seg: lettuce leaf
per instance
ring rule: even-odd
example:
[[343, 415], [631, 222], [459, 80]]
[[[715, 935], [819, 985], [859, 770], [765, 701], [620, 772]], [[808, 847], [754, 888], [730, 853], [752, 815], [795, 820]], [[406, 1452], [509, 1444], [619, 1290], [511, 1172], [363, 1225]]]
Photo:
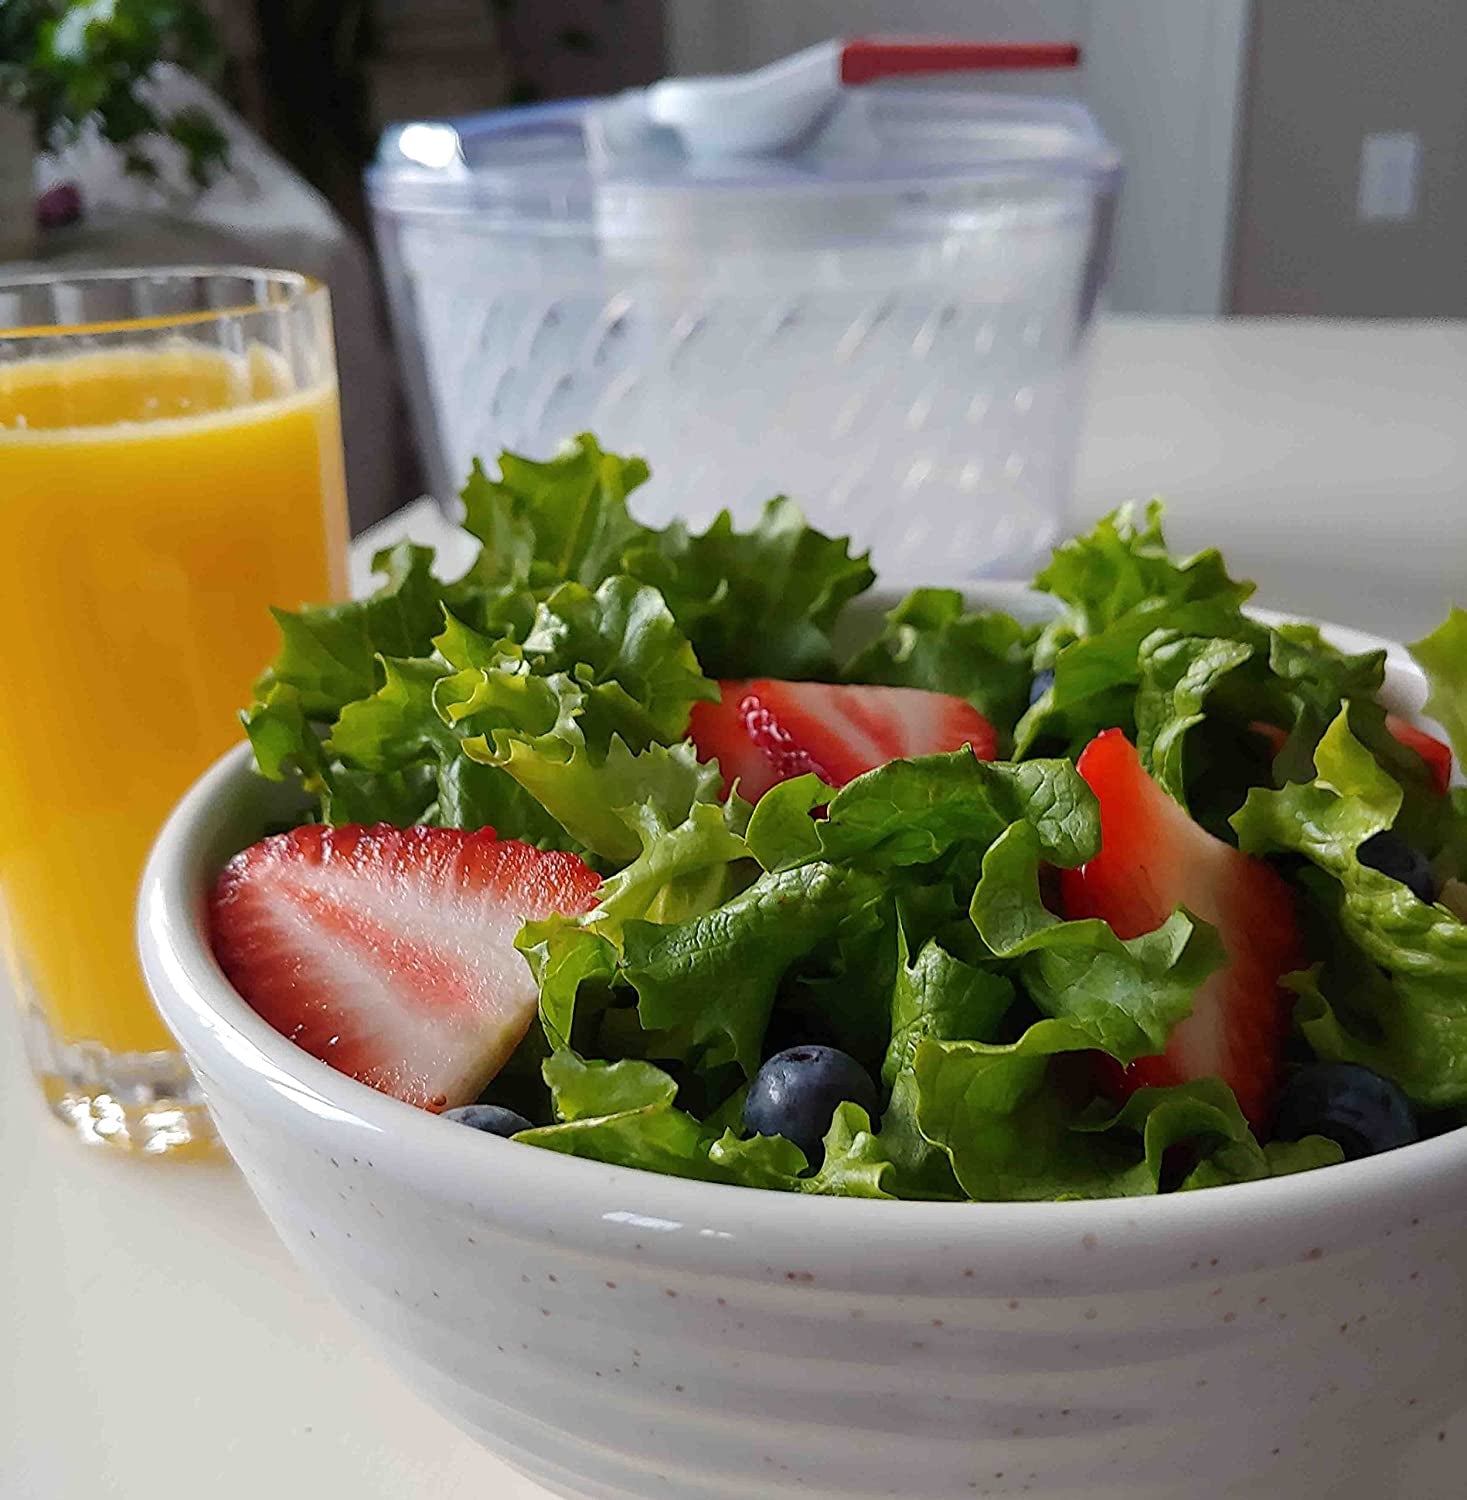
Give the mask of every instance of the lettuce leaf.
[[622, 817], [643, 840], [642, 854], [603, 884], [597, 907], [579, 917], [554, 916], [524, 925], [515, 944], [526, 957], [539, 987], [541, 1024], [556, 1046], [568, 1046], [577, 1032], [583, 984], [595, 991], [589, 1012], [600, 1012], [613, 1002], [612, 989], [623, 980], [622, 945], [625, 923], [633, 918], [667, 926], [716, 909], [749, 885], [757, 872], [738, 829], [748, 810], [741, 804], [696, 803], [680, 825], [665, 827], [661, 812], [649, 804], [627, 810]]
[[679, 825], [667, 826], [664, 808], [650, 802], [629, 808], [623, 815], [642, 840], [642, 851], [635, 860], [605, 882], [597, 909], [582, 920], [602, 932], [618, 936], [625, 921], [635, 918], [662, 924], [676, 923], [718, 908], [751, 883], [757, 873], [742, 832], [749, 816], [748, 806], [735, 797], [727, 803], [696, 802]]
[[[1424, 783], [1421, 769], [1390, 736], [1375, 696], [1383, 679], [1384, 653], [1348, 655], [1333, 648], [1313, 626], [1289, 624], [1268, 628], [1242, 614], [1253, 586], [1231, 580], [1215, 550], [1175, 561], [1166, 552], [1155, 502], [1143, 514], [1124, 506], [1086, 535], [1057, 549], [1054, 560], [1036, 581], [1067, 606], [1035, 644], [1035, 663], [1052, 668], [1054, 680], [1014, 729], [1017, 755], [1056, 745], [1076, 755], [1097, 731], [1114, 726], [1134, 732], [1144, 762], [1171, 795], [1186, 807], [1199, 777], [1205, 785], [1195, 812], [1216, 831], [1260, 775], [1280, 784], [1313, 777], [1313, 748], [1346, 699], [1358, 734], [1404, 784]], [[1252, 724], [1270, 725], [1285, 733], [1285, 744], [1269, 759], [1262, 746], [1241, 744]]]
[[1315, 626], [1286, 623], [1270, 631], [1269, 667], [1274, 678], [1283, 685], [1291, 710], [1288, 739], [1273, 760], [1274, 785], [1311, 780], [1315, 773], [1314, 750], [1347, 699], [1353, 702], [1352, 718], [1358, 730], [1370, 719], [1372, 747], [1398, 761], [1399, 748], [1384, 727], [1385, 714], [1374, 699], [1384, 680], [1385, 652], [1377, 651], [1348, 655], [1330, 645]]
[[1282, 1174], [1341, 1160], [1339, 1148], [1319, 1138], [1261, 1147], [1251, 1133], [1231, 1090], [1221, 1080], [1209, 1078], [1170, 1087], [1138, 1089], [1118, 1110], [1080, 1105], [1052, 1074], [1056, 1060], [1094, 1048], [1098, 1039], [1080, 1024], [1048, 1019], [1034, 1023], [1018, 1040], [1005, 1046], [968, 1041], [923, 1040], [917, 1051], [914, 1070], [918, 1121], [923, 1136], [946, 1151], [962, 1193], [975, 1200], [1025, 1200], [1152, 1195], [1162, 1190], [1167, 1154], [1184, 1145], [1196, 1160], [1182, 1186], [1201, 1187]]
[[729, 1128], [721, 1135], [676, 1105], [678, 1085], [668, 1073], [645, 1061], [625, 1060], [612, 1063], [584, 1059], [564, 1047], [553, 1052], [541, 1065], [558, 1123], [518, 1133], [515, 1141], [617, 1165], [636, 1167], [679, 1177], [785, 1191], [830, 1195], [887, 1198], [891, 1168], [864, 1112], [850, 1103], [838, 1106], [826, 1136], [823, 1162], [813, 1175], [802, 1151], [783, 1137], [756, 1137], [743, 1141]]
[[[822, 996], [819, 958], [838, 967], [853, 953], [868, 954], [867, 937], [880, 938], [890, 923], [890, 900], [880, 879], [864, 872], [820, 864], [761, 876], [749, 884], [750, 867], [740, 853], [742, 842], [719, 822], [719, 809], [698, 810], [675, 836], [692, 864], [723, 881], [708, 898], [687, 901], [686, 870], [657, 885], [660, 856], [654, 843], [641, 870], [629, 865], [625, 883], [609, 882], [602, 904], [578, 919], [555, 917], [526, 925], [517, 941], [539, 983], [541, 1021], [555, 1045], [571, 1045], [607, 1008], [635, 1006], [636, 1039], [619, 1031], [618, 1046], [635, 1045], [649, 1056], [688, 1064], [705, 1076], [729, 1066], [747, 1079], [757, 1070], [772, 1010], [793, 966], [802, 967], [799, 995], [839, 1007], [851, 1025], [859, 984], [881, 986], [867, 957], [851, 980]], [[694, 909], [688, 916], [674, 910], [685, 902]], [[858, 1036], [843, 1038], [860, 1049]]]
[[[961, 842], [985, 848], [1015, 821], [1029, 821], [1049, 862], [1074, 867], [1096, 852], [1099, 841], [1099, 811], [1093, 793], [1070, 761], [982, 762], [965, 750], [888, 763], [853, 780], [832, 797], [812, 776], [778, 784], [758, 802], [749, 826], [749, 848], [766, 868], [788, 868], [815, 860], [893, 867], [932, 863]], [[809, 810], [828, 799], [827, 817], [812, 822]]]
[[751, 1078], [762, 1059], [762, 1045], [778, 987], [791, 966], [834, 938], [842, 926], [856, 927], [888, 898], [884, 882], [866, 872], [817, 863], [787, 872], [767, 873], [718, 908], [671, 926], [633, 920], [624, 926], [622, 975], [637, 992], [640, 1021], [644, 1029], [686, 1036], [689, 1053], [705, 1069], [732, 1062]]
[[1180, 1183], [1179, 1190], [1186, 1191], [1291, 1174], [1340, 1163], [1346, 1158], [1338, 1143], [1321, 1136], [1309, 1136], [1297, 1141], [1272, 1141], [1262, 1147], [1251, 1135], [1242, 1140], [1224, 1144], [1195, 1166]]
[[1350, 962], [1333, 964], [1324, 979], [1334, 991], [1334, 1004], [1320, 988], [1321, 974], [1295, 976], [1294, 986], [1305, 998], [1298, 1011], [1302, 1031], [1320, 1056], [1361, 1062], [1395, 1079], [1417, 1104], [1432, 1109], [1467, 1104], [1467, 925], [1445, 906], [1422, 903], [1407, 887], [1360, 863], [1356, 851], [1367, 838], [1393, 826], [1403, 799], [1402, 789], [1351, 731], [1348, 711], [1341, 711], [1314, 752], [1319, 774], [1313, 781], [1276, 790], [1255, 789], [1233, 821], [1243, 850], [1254, 853], [1283, 852], [1302, 855], [1333, 881], [1333, 903], [1326, 913]]
[[1000, 1024], [1016, 998], [1013, 985], [1003, 975], [965, 963], [932, 939], [912, 958], [905, 920], [899, 928], [898, 964], [891, 1005], [891, 1038], [882, 1069], [882, 1081], [890, 1096], [881, 1121], [880, 1141], [892, 1165], [899, 1196], [954, 1199], [962, 1197], [946, 1154], [923, 1136], [917, 1121], [918, 1093], [914, 1065], [917, 1049], [925, 1039], [997, 1041]]
[[290, 774], [300, 775], [308, 791], [317, 792], [321, 789], [321, 772], [327, 760], [321, 737], [305, 710], [299, 690], [285, 682], [261, 680], [254, 703], [240, 715], [253, 751], [258, 772], [270, 780], [280, 781]]
[[818, 822], [814, 815], [819, 808], [828, 806], [837, 794], [814, 774], [805, 774], [776, 784], [765, 793], [754, 806], [747, 826], [746, 841], [750, 853], [766, 871], [773, 872], [790, 869], [819, 860], [822, 856]]
[[887, 1199], [895, 1197], [895, 1168], [887, 1154], [883, 1139], [874, 1132], [866, 1112], [850, 1101], [837, 1106], [825, 1138], [821, 1165], [814, 1175], [800, 1184], [800, 1190], [811, 1193], [837, 1196]]
[[[578, 583], [560, 584], [539, 601], [523, 641], [491, 641], [451, 615], [437, 641], [439, 659], [450, 668], [432, 681], [432, 709], [463, 755], [518, 785], [524, 795], [580, 845], [617, 865], [637, 858], [644, 842], [628, 817], [632, 809], [654, 808], [661, 829], [681, 823], [693, 805], [718, 796], [719, 777], [714, 769], [700, 765], [691, 746], [681, 743], [693, 702], [716, 696], [717, 686], [704, 677], [692, 650], [657, 590], [617, 574], [589, 589]], [[408, 718], [418, 723], [426, 717], [417, 703]], [[421, 668], [425, 680], [434, 667]]]
[[[539, 1018], [544, 1034], [554, 1049], [582, 1045], [584, 1026], [576, 1023], [604, 1012], [614, 1001], [613, 990], [618, 978], [620, 951], [615, 941], [574, 919], [557, 915], [525, 925], [516, 937], [516, 947], [527, 960], [539, 991]], [[583, 1001], [583, 986], [592, 1000]]]
[[657, 591], [623, 574], [606, 578], [593, 592], [576, 583], [560, 584], [537, 607], [534, 623], [519, 649], [536, 675], [570, 674], [584, 693], [579, 726], [589, 745], [602, 752], [615, 734], [634, 751], [655, 743], [672, 744], [684, 738], [693, 702], [718, 699], [718, 686], [703, 675], [692, 648]]
[[671, 818], [687, 815], [695, 803], [716, 798], [720, 783], [716, 769], [699, 763], [690, 745], [654, 746], [634, 755], [619, 738], [613, 738], [603, 759], [593, 756], [575, 729], [573, 720], [558, 717], [550, 730], [537, 734], [499, 728], [490, 735], [471, 736], [464, 741], [464, 752], [472, 758], [503, 769], [581, 845], [615, 866], [635, 858], [641, 844], [628, 815], [634, 807], [655, 801]]
[[1051, 563], [1037, 575], [1034, 586], [1062, 602], [1061, 614], [1039, 634], [1034, 650], [1034, 666], [1053, 670], [1053, 683], [1022, 716], [1014, 731], [1015, 755], [1024, 756], [1042, 744], [1061, 746], [1076, 754], [1102, 728], [1134, 729], [1133, 697], [1140, 678], [1139, 653], [1143, 642], [1155, 630], [1165, 628], [1196, 636], [1230, 636], [1243, 620], [1240, 607], [1253, 592], [1253, 584], [1231, 580], [1215, 549], [1178, 561], [1167, 552], [1161, 526], [1162, 506], [1154, 500], [1142, 511], [1129, 504], [1106, 516], [1088, 533], [1056, 547]]
[[1446, 620], [1432, 633], [1408, 648], [1428, 679], [1429, 694], [1425, 711], [1446, 729], [1460, 767], [1467, 764], [1467, 610], [1459, 606], [1453, 608]]
[[1145, 600], [1092, 635], [1065, 638], [1070, 628], [1062, 618], [1041, 640], [1035, 655], [1049, 649], [1053, 682], [1020, 719], [1014, 730], [1015, 755], [1023, 758], [1038, 746], [1056, 745], [1075, 755], [1102, 729], [1118, 726], [1130, 732], [1135, 729], [1135, 697], [1142, 678], [1142, 646], [1157, 630], [1166, 629], [1186, 636], [1231, 638], [1258, 632], [1241, 614], [1231, 596], [1174, 603], [1162, 596]]
[[725, 1170], [727, 1179], [742, 1185], [831, 1196], [892, 1198], [893, 1167], [864, 1110], [848, 1101], [837, 1106], [824, 1139], [821, 1166], [812, 1174], [802, 1150], [781, 1136], [754, 1136], [743, 1140], [730, 1128], [709, 1148], [710, 1161]]
[[808, 1173], [809, 1163], [803, 1151], [786, 1137], [757, 1135], [745, 1139], [730, 1125], [709, 1147], [709, 1161], [725, 1172], [728, 1179], [742, 1185], [789, 1192], [801, 1190], [801, 1180]]
[[[649, 799], [619, 811], [618, 816], [630, 835], [641, 841], [641, 854], [604, 882], [596, 908], [577, 917], [556, 916], [526, 924], [516, 939], [541, 987], [541, 1022], [558, 1045], [566, 1045], [571, 1038], [581, 982], [594, 979], [603, 991], [619, 978], [624, 926], [632, 918], [659, 924], [674, 924], [715, 909], [748, 886], [758, 873], [743, 837], [750, 809], [739, 799], [694, 802], [680, 824], [667, 800]], [[713, 791], [712, 780], [701, 790]]]
[[797, 505], [782, 496], [768, 501], [753, 531], [736, 533], [728, 511], [720, 514], [705, 533], [694, 535], [678, 522], [661, 532], [648, 532], [627, 550], [622, 561], [627, 572], [658, 588], [693, 645], [706, 673], [717, 678], [764, 676], [795, 679], [825, 676], [834, 670], [830, 631], [845, 603], [870, 587], [875, 577], [866, 555], [851, 556], [848, 539], [827, 537], [807, 525]]
[[[612, 577], [590, 592], [573, 582], [560, 586], [538, 605], [524, 643], [489, 639], [449, 614], [430, 657], [382, 658], [382, 687], [343, 708], [330, 735], [330, 752], [365, 771], [398, 771], [423, 760], [437, 767], [438, 803], [434, 819], [452, 826], [492, 826], [503, 836], [630, 859], [638, 844], [617, 813], [637, 801], [666, 800], [665, 814], [679, 819], [696, 796], [713, 796], [716, 777], [698, 768], [690, 752], [662, 751], [657, 738], [679, 738], [692, 701], [712, 691], [657, 592], [624, 577]], [[627, 738], [644, 748], [642, 757], [628, 751]], [[600, 749], [585, 744], [588, 728]]]
[[592, 591], [613, 574], [626, 574], [660, 591], [706, 672], [713, 677], [766, 676], [798, 678], [818, 675], [834, 667], [829, 632], [844, 603], [870, 586], [875, 577], [865, 557], [852, 557], [847, 540], [827, 537], [807, 525], [797, 506], [783, 496], [770, 501], [752, 531], [737, 532], [727, 511], [719, 515], [705, 533], [695, 535], [679, 522], [661, 531], [641, 525], [630, 515], [626, 498], [649, 476], [645, 462], [605, 452], [585, 433], [553, 460], [539, 464], [507, 453], [500, 456], [497, 480], [476, 465], [464, 494], [467, 529], [483, 542], [483, 553], [454, 593], [457, 598], [479, 588], [527, 585], [538, 590], [568, 580]]
[[[459, 705], [491, 673], [563, 680], [576, 693], [571, 702], [580, 738], [601, 755], [615, 735], [634, 751], [682, 740], [693, 702], [717, 696], [717, 686], [704, 677], [688, 642], [676, 625], [657, 591], [620, 574], [604, 580], [593, 593], [577, 584], [561, 584], [538, 603], [531, 626], [522, 643], [506, 638], [494, 642], [451, 616], [436, 643], [442, 659], [465, 675], [452, 691], [452, 701]], [[481, 712], [493, 697], [505, 710], [504, 694], [487, 694], [470, 712]], [[459, 712], [451, 723], [469, 716]]]
[[[440, 817], [437, 778], [431, 765], [413, 765], [381, 773], [365, 772], [334, 764], [323, 773], [321, 797], [322, 821], [330, 825], [389, 823], [403, 827], [422, 822], [451, 827]], [[557, 838], [559, 832], [552, 824], [541, 847], [562, 847]], [[500, 822], [510, 824], [513, 817], [500, 817]], [[530, 830], [524, 829], [513, 836], [524, 836]]]
[[[1313, 750], [1344, 701], [1349, 703], [1354, 730], [1408, 791], [1407, 821], [1413, 830], [1430, 823], [1425, 768], [1390, 735], [1376, 697], [1384, 676], [1384, 652], [1342, 654], [1312, 626], [1288, 624], [1267, 628], [1241, 612], [1252, 587], [1229, 579], [1215, 551], [1177, 562], [1166, 556], [1158, 509], [1153, 504], [1142, 519], [1126, 508], [1105, 519], [1089, 534], [1060, 549], [1039, 580], [1068, 606], [1036, 642], [1035, 661], [1052, 669], [1053, 681], [1015, 726], [1015, 747], [1021, 757], [1051, 745], [1076, 755], [1101, 728], [1133, 729], [1143, 761], [1167, 791], [1214, 832], [1230, 838], [1227, 821], [1252, 786], [1265, 779], [1279, 785], [1314, 777]], [[1284, 742], [1275, 754], [1252, 732], [1259, 724], [1283, 732]]]
[[321, 821], [331, 824], [388, 822], [402, 827], [417, 822], [472, 829], [487, 826], [546, 848], [575, 846], [537, 804], [530, 803], [507, 777], [485, 784], [498, 774], [459, 758], [451, 735], [441, 737], [424, 687], [420, 718], [398, 719], [401, 701], [433, 676], [416, 677], [417, 660], [383, 662], [385, 682], [375, 695], [348, 705], [342, 713], [354, 715], [343, 741], [348, 752], [344, 756], [305, 715], [296, 688], [273, 681], [243, 718], [260, 773], [273, 780], [299, 774], [306, 790], [319, 799]]
[[357, 805], [347, 809], [338, 794], [342, 779], [370, 774], [380, 778], [431, 778], [436, 796], [416, 819], [448, 827], [471, 829], [491, 827], [502, 837], [518, 838], [542, 848], [586, 849], [542, 805], [502, 770], [466, 757], [463, 727], [438, 710], [439, 685], [454, 675], [449, 663], [437, 653], [433, 657], [382, 660], [383, 685], [373, 694], [345, 706], [329, 735], [333, 767], [322, 774], [328, 792], [322, 803], [325, 821], [399, 821], [392, 814], [402, 810], [366, 797], [356, 799]]
[[491, 478], [477, 459], [463, 493], [465, 528], [482, 542], [482, 552], [457, 591], [466, 595], [470, 585], [552, 587], [569, 580], [591, 589], [619, 571], [623, 550], [644, 532], [627, 511], [626, 498], [650, 476], [645, 460], [605, 453], [590, 434], [582, 434], [549, 462], [538, 462], [507, 452], [500, 454], [498, 478]]
[[558, 1123], [521, 1132], [514, 1138], [519, 1142], [616, 1165], [631, 1166], [675, 1176], [712, 1181], [727, 1180], [727, 1174], [708, 1159], [710, 1138], [698, 1119], [675, 1107], [678, 1085], [667, 1073], [647, 1062], [632, 1060], [609, 1062], [582, 1059], [568, 1049], [559, 1049], [543, 1062], [543, 1075], [551, 1092]]
[[1031, 650], [1036, 632], [1001, 612], [966, 612], [959, 590], [940, 588], [918, 588], [886, 615], [881, 635], [844, 665], [841, 675], [844, 681], [909, 687], [961, 696], [973, 704], [1003, 734], [1008, 734], [1026, 708], [1033, 671]]
[[397, 769], [422, 760], [452, 760], [459, 755], [460, 740], [449, 723], [435, 711], [433, 695], [439, 680], [452, 671], [447, 662], [437, 655], [429, 657], [382, 657], [379, 663], [381, 687], [344, 705], [330, 733], [330, 752], [363, 769], [378, 771]]
[[883, 1085], [891, 1090], [902, 1073], [911, 1069], [919, 1043], [928, 1038], [943, 1040], [997, 1040], [998, 1029], [1016, 996], [1011, 980], [993, 970], [976, 967], [955, 956], [934, 939], [929, 939], [917, 954], [912, 955], [905, 921], [899, 927], [899, 960], [891, 1004], [892, 1016], [891, 1039], [882, 1070]]
[[1188, 806], [1188, 776], [1187, 753], [1189, 732], [1205, 721], [1208, 698], [1226, 679], [1255, 658], [1256, 644], [1251, 641], [1209, 636], [1191, 636], [1167, 629], [1155, 631], [1144, 639], [1138, 653], [1139, 686], [1135, 701], [1136, 743], [1142, 762], [1159, 784], [1183, 807]]
[[1065, 604], [1064, 628], [1079, 639], [1102, 633], [1137, 610], [1161, 614], [1172, 606], [1206, 600], [1237, 608], [1253, 595], [1253, 584], [1231, 580], [1216, 548], [1177, 561], [1167, 550], [1161, 526], [1163, 506], [1154, 499], [1141, 511], [1128, 503], [1101, 520], [1089, 533], [1058, 545], [1048, 566], [1036, 576], [1035, 587], [1054, 596]]
[[1248, 1127], [1228, 1087], [1213, 1078], [1169, 1088], [1139, 1090], [1114, 1114], [1097, 1118], [1078, 1111], [1049, 1075], [1052, 1059], [1095, 1047], [1096, 1039], [1081, 1025], [1049, 1018], [1035, 1023], [1015, 1042], [1004, 1045], [923, 1040], [916, 1054], [917, 1119], [923, 1136], [946, 1150], [962, 1192], [974, 1200], [1023, 1200], [1144, 1195], [1160, 1191], [1163, 1156], [1173, 1146], [1190, 1141], [1209, 1149], [1249, 1139]]
[[1190, 1013], [1197, 988], [1225, 963], [1225, 952], [1215, 930], [1179, 907], [1158, 929], [1127, 941], [1118, 938], [1106, 922], [1095, 919], [1065, 921], [1046, 910], [1039, 889], [1040, 844], [1031, 826], [1017, 822], [989, 848], [972, 902], [972, 919], [985, 945], [997, 957], [1013, 963], [1029, 998], [1045, 1016], [1083, 1029], [1091, 1044], [1124, 1064], [1163, 1051], [1172, 1029]]
[[404, 542], [376, 554], [371, 566], [385, 581], [366, 599], [294, 611], [273, 609], [282, 639], [279, 654], [255, 693], [258, 699], [268, 698], [271, 683], [284, 683], [295, 690], [302, 711], [309, 719], [332, 719], [346, 704], [375, 692], [380, 680], [378, 657], [408, 657], [426, 653], [442, 619], [443, 585], [431, 574], [432, 550]]

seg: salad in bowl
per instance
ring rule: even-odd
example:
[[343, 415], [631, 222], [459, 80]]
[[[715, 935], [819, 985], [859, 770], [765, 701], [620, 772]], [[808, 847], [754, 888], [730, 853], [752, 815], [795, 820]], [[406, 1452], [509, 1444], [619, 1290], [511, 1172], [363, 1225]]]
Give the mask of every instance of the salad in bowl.
[[1312, 626], [1256, 614], [1214, 550], [1179, 559], [1165, 549], [1159, 506], [1124, 508], [1058, 550], [1011, 613], [969, 611], [957, 590], [918, 587], [888, 612], [876, 638], [850, 642], [842, 616], [875, 576], [845, 540], [822, 536], [782, 497], [745, 533], [723, 515], [703, 534], [640, 525], [627, 501], [649, 470], [583, 437], [547, 464], [503, 454], [495, 477], [476, 467], [462, 498], [480, 554], [461, 578], [437, 578], [429, 550], [403, 543], [376, 559], [383, 584], [367, 599], [277, 615], [283, 643], [244, 717], [259, 772], [301, 785], [311, 813], [230, 859], [209, 898], [209, 935], [221, 969], [258, 1015], [314, 1056], [403, 1102], [532, 1147], [688, 1178], [794, 1193], [953, 1201], [1076, 1199], [1182, 1192], [1326, 1166], [1454, 1128], [1467, 1104], [1467, 791], [1455, 784], [1451, 746], [1467, 751], [1467, 610], [1411, 649], [1429, 684], [1430, 733], [1383, 706], [1384, 652], [1343, 653]]

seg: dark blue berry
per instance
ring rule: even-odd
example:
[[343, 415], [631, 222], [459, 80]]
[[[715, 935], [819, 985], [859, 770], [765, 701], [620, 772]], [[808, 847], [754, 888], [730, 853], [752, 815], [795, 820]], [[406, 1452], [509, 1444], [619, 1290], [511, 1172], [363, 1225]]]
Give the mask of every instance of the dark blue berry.
[[1053, 685], [1055, 676], [1053, 668], [1045, 668], [1035, 673], [1029, 689], [1029, 702], [1032, 707]]
[[1303, 1068], [1285, 1084], [1274, 1133], [1284, 1140], [1297, 1140], [1315, 1133], [1337, 1142], [1350, 1160], [1409, 1144], [1419, 1138], [1418, 1127], [1407, 1098], [1396, 1084], [1362, 1065], [1320, 1061]]
[[1435, 883], [1430, 865], [1426, 858], [1393, 830], [1385, 830], [1366, 839], [1357, 849], [1357, 858], [1360, 863], [1406, 886], [1422, 901], [1428, 904], [1433, 902], [1436, 894]]
[[746, 1131], [762, 1135], [782, 1135], [797, 1144], [813, 1164], [821, 1158], [823, 1140], [838, 1104], [848, 1101], [861, 1106], [874, 1122], [879, 1106], [876, 1089], [868, 1073], [848, 1054], [828, 1046], [804, 1045], [785, 1050], [765, 1061], [748, 1089], [743, 1116]]
[[517, 1112], [494, 1104], [476, 1103], [443, 1111], [441, 1117], [480, 1131], [507, 1138], [521, 1131], [532, 1129], [532, 1123]]

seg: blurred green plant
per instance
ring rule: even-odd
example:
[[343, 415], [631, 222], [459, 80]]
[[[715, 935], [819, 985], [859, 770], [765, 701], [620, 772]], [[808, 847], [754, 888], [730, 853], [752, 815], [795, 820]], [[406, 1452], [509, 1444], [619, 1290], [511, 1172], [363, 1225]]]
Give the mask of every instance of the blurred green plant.
[[192, 106], [164, 113], [153, 104], [144, 85], [153, 66], [167, 60], [206, 76], [216, 72], [222, 58], [211, 20], [194, 0], [0, 0], [0, 102], [32, 115], [38, 149], [58, 149], [75, 140], [85, 127], [94, 123], [103, 138], [119, 149], [127, 172], [151, 180], [160, 174], [153, 148], [159, 140], [172, 142], [181, 152], [189, 177], [201, 189], [228, 167], [228, 143], [222, 131], [206, 110]]

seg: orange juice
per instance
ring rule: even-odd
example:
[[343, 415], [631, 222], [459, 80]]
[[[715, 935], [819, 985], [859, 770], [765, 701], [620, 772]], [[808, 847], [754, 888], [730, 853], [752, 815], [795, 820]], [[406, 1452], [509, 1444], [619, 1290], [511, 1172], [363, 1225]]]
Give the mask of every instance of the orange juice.
[[260, 348], [238, 357], [181, 340], [175, 343], [0, 364], [0, 918], [16, 985], [61, 1040], [94, 1042], [119, 1053], [170, 1047], [138, 973], [133, 941], [135, 888], [152, 838], [171, 805], [204, 767], [242, 736], [237, 713], [277, 640], [268, 608], [339, 597], [345, 588], [345, 490], [335, 384], [295, 394], [278, 359]]

